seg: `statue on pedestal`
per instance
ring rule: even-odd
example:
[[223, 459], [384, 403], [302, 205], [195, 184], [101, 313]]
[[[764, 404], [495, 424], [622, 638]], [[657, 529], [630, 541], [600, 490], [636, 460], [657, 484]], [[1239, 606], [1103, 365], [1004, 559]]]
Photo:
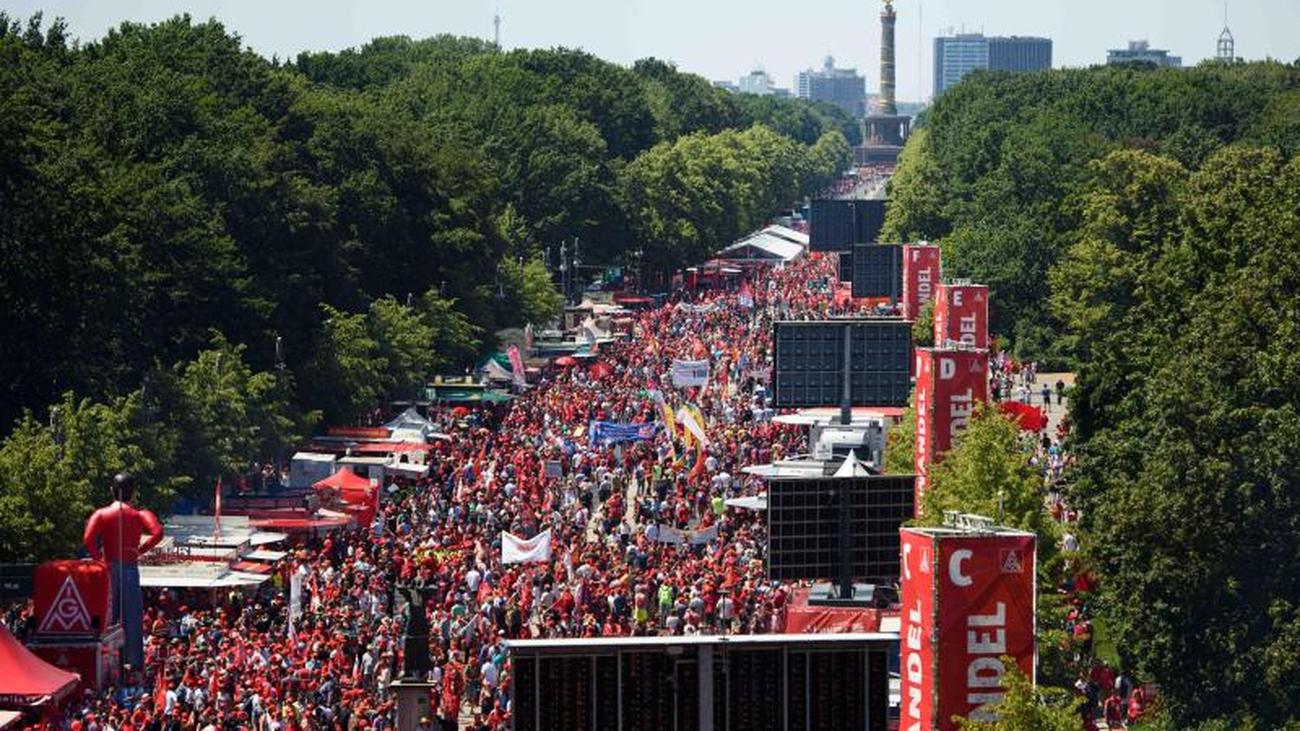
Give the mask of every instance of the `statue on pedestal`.
[[426, 612], [424, 592], [420, 588], [409, 586], [397, 586], [397, 590], [407, 600], [407, 619], [403, 643], [403, 660], [401, 678], [424, 680], [433, 667], [429, 652], [429, 640], [430, 630]]

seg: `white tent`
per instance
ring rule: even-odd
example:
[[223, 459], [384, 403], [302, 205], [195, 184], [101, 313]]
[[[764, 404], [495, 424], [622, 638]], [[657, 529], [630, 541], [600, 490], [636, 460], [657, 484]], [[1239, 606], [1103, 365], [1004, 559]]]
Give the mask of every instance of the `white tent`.
[[718, 254], [718, 258], [734, 261], [743, 260], [781, 262], [788, 262], [801, 257], [808, 248], [808, 236], [796, 231], [778, 226], [770, 226], [745, 237], [725, 248]]
[[413, 407], [408, 408], [384, 426], [392, 431], [392, 437], [396, 440], [413, 440], [424, 441], [435, 432], [436, 428], [434, 424], [422, 415]]

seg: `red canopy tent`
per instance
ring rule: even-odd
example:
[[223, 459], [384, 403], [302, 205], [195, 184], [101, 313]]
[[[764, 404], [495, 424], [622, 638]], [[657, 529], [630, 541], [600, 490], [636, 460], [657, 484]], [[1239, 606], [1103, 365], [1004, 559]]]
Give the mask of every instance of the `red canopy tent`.
[[0, 624], [0, 707], [18, 710], [60, 702], [75, 690], [80, 680], [79, 675], [61, 669], [44, 661], [29, 650]]
[[314, 489], [332, 488], [341, 494], [345, 494], [349, 492], [368, 491], [371, 487], [369, 479], [358, 475], [348, 469], [342, 469], [332, 475], [313, 484]]
[[372, 485], [369, 479], [355, 474], [350, 469], [342, 469], [329, 477], [314, 483], [313, 488], [317, 490], [336, 490], [346, 510], [355, 514], [359, 525], [366, 526], [370, 524], [378, 508], [378, 489]]

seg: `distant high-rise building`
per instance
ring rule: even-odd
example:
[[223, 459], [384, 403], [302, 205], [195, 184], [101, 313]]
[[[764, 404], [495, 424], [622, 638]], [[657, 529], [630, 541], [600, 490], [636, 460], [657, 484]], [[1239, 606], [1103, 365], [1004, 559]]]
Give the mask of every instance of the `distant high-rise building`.
[[1110, 49], [1107, 54], [1107, 64], [1112, 65], [1137, 62], [1151, 63], [1161, 67], [1182, 68], [1182, 57], [1170, 55], [1168, 50], [1150, 48], [1149, 42], [1145, 40], [1129, 41], [1127, 49]]
[[826, 56], [822, 70], [808, 69], [795, 75], [795, 92], [798, 97], [818, 101], [825, 101], [839, 107], [852, 116], [861, 117], [865, 111], [865, 79], [852, 68], [844, 69], [834, 68], [834, 57]]
[[1012, 37], [992, 37], [988, 39], [989, 47], [989, 70], [1019, 73], [1032, 72], [1052, 68], [1052, 41], [1046, 38], [1010, 36]]
[[1052, 61], [1052, 41], [1046, 38], [1034, 37], [986, 37], [982, 34], [963, 34], [934, 38], [934, 79], [933, 92], [936, 97], [946, 89], [957, 83], [967, 74], [976, 69], [985, 69], [1018, 73], [1036, 71], [1050, 68]]
[[771, 77], [763, 69], [755, 69], [745, 76], [740, 78], [736, 88], [742, 93], [748, 93], [760, 95], [771, 95], [776, 91]]

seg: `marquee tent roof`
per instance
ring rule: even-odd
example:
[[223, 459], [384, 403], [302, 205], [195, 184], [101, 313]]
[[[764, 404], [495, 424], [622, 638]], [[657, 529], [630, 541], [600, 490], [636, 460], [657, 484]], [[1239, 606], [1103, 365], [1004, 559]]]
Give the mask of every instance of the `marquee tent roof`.
[[56, 667], [44, 661], [29, 650], [4, 627], [0, 625], [0, 704], [11, 706], [27, 706], [40, 705], [51, 700], [58, 701], [74, 690], [79, 681], [79, 675]]
[[787, 262], [799, 258], [808, 247], [808, 236], [780, 226], [770, 226], [757, 232], [751, 234], [723, 249], [719, 254], [719, 258], [731, 260], [757, 260]]

